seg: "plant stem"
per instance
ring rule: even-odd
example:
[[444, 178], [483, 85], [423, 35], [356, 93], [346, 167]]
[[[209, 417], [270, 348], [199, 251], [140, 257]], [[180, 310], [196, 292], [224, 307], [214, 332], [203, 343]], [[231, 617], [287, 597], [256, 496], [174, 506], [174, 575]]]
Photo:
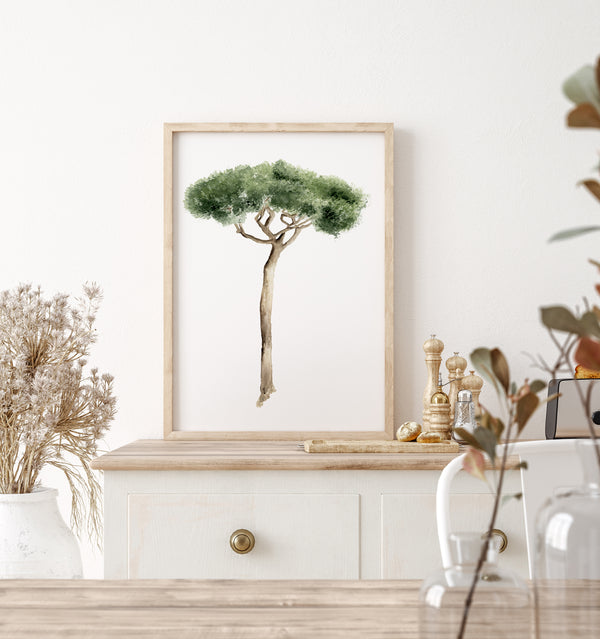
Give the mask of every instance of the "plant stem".
[[473, 578], [465, 603], [462, 617], [457, 639], [463, 639], [466, 629], [467, 622], [475, 591], [478, 583], [482, 568], [486, 558], [497, 516], [502, 492], [503, 483], [508, 454], [508, 445], [514, 421], [515, 408], [511, 405], [506, 436], [506, 441], [503, 452], [498, 481], [492, 514], [490, 521], [476, 566]]

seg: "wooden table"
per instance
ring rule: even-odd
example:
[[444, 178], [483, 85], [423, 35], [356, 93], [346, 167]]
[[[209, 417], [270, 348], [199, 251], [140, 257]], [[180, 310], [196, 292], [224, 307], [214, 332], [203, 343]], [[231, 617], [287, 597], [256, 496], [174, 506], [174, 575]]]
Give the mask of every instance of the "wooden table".
[[[103, 638], [186, 639], [190, 638], [307, 639], [376, 639], [381, 638], [418, 639], [418, 581], [56, 581], [41, 581], [3, 581], [0, 586], [0, 635], [1, 639]], [[575, 582], [566, 603], [554, 597], [552, 587], [542, 592], [543, 608], [541, 612], [547, 627], [556, 629], [560, 637], [595, 637], [600, 615], [600, 584], [590, 588], [583, 582]]]
[[417, 638], [417, 601], [419, 582], [360, 581], [153, 581], [49, 581], [5, 581], [0, 586], [0, 638], [7, 639], [26, 637], [39, 639], [64, 638], [125, 638], [132, 637], [176, 639], [226, 637], [257, 639], [302, 638], [371, 638], [390, 637]]

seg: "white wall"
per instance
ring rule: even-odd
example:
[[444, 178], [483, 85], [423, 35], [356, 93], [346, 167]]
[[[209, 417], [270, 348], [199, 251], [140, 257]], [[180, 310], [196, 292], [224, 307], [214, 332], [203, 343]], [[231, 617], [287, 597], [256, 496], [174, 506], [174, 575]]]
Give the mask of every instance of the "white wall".
[[[593, 170], [598, 142], [594, 132], [566, 130], [562, 121], [568, 106], [559, 89], [564, 77], [599, 54], [597, 35], [600, 6], [595, 0], [383, 0], [133, 1], [1, 0], [0, 9], [1, 220], [0, 285], [4, 290], [21, 281], [40, 282], [47, 291], [78, 291], [83, 280], [98, 280], [105, 292], [93, 362], [115, 374], [120, 411], [106, 445], [111, 448], [142, 437], [162, 437], [162, 122], [172, 121], [393, 121], [396, 126], [396, 421], [418, 417], [425, 376], [421, 343], [434, 331], [447, 343], [447, 355], [482, 345], [502, 347], [515, 365], [517, 378], [533, 374], [522, 351], [551, 354], [553, 350], [538, 321], [538, 306], [554, 302], [577, 303], [584, 293], [592, 297], [595, 275], [585, 258], [597, 255], [597, 236], [558, 245], [547, 245], [546, 237], [565, 226], [598, 222], [599, 206], [574, 183]], [[101, 575], [100, 558], [84, 548], [87, 577]], [[541, 415], [529, 434], [541, 435]]]

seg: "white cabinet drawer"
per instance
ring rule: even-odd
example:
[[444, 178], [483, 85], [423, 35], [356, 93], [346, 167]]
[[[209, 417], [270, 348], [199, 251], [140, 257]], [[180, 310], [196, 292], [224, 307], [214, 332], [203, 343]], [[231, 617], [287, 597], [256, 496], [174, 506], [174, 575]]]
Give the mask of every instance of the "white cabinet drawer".
[[[128, 573], [131, 578], [305, 579], [359, 579], [359, 494], [239, 494], [133, 493], [128, 496]], [[236, 529], [247, 529], [255, 535], [255, 548], [247, 554], [238, 554], [230, 548], [230, 536]]]
[[[435, 510], [436, 497], [432, 494], [383, 494], [382, 499], [382, 553], [381, 557], [382, 579], [421, 579], [442, 566], [438, 540]], [[512, 499], [500, 508], [495, 527], [506, 533], [509, 545], [500, 556], [500, 564], [517, 572], [524, 577], [528, 576], [526, 541], [522, 502]], [[489, 523], [494, 498], [489, 494], [452, 494], [450, 498], [451, 531], [485, 531]]]

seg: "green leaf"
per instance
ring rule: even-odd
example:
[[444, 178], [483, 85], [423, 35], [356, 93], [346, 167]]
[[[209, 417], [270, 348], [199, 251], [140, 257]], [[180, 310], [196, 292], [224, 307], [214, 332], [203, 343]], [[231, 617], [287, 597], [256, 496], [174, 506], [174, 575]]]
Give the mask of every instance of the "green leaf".
[[528, 468], [528, 462], [524, 460], [515, 466], [514, 465], [514, 469], [520, 469], [527, 470]]
[[500, 349], [495, 348], [490, 351], [493, 372], [500, 383], [506, 394], [508, 394], [510, 383], [510, 376], [508, 364], [504, 355]]
[[517, 386], [515, 382], [514, 381], [511, 383], [510, 392], [511, 395], [515, 395], [517, 392]]
[[546, 383], [541, 380], [537, 379], [532, 381], [529, 385], [530, 386], [530, 390], [532, 393], [536, 394], [545, 389], [546, 387]]
[[485, 428], [481, 426], [477, 426], [474, 431], [473, 435], [479, 445], [479, 449], [487, 453], [493, 464], [495, 463], [497, 438], [492, 430]]
[[562, 87], [564, 95], [570, 100], [576, 104], [591, 103], [599, 113], [600, 111], [600, 97], [596, 80], [596, 75], [594, 67], [590, 65], [585, 65], [570, 76], [565, 80]]
[[540, 309], [541, 315], [541, 321], [547, 328], [560, 331], [577, 334], [581, 334], [581, 326], [579, 321], [566, 306], [553, 306], [551, 307], [544, 307]]
[[470, 431], [465, 430], [464, 428], [459, 427], [454, 429], [454, 431], [458, 436], [462, 440], [472, 447], [478, 450], [483, 450], [480, 445], [477, 439], [473, 435]]
[[493, 372], [492, 363], [491, 352], [489, 348], [480, 347], [471, 352], [470, 357], [471, 363], [485, 380], [492, 384], [497, 393], [498, 391], [498, 382]]
[[596, 313], [593, 311], [586, 311], [580, 319], [580, 324], [583, 332], [588, 336], [592, 336], [600, 339], [600, 324], [597, 317]]
[[490, 427], [492, 431], [496, 437], [496, 441], [500, 441], [503, 431], [504, 433], [505, 426], [501, 419], [494, 417], [490, 420]]
[[520, 434], [530, 418], [537, 408], [540, 402], [540, 401], [536, 394], [530, 392], [518, 399], [516, 410], [516, 419], [518, 427], [518, 433]]
[[550, 237], [549, 242], [550, 242], [568, 239], [592, 232], [600, 230], [600, 226], [588, 226], [584, 227], [581, 227], [570, 229], [563, 231], [557, 233]]
[[479, 418], [479, 422], [480, 426], [489, 430], [493, 432], [496, 438], [496, 441], [499, 441], [503, 432], [505, 427], [502, 421], [498, 418], [491, 416], [488, 412], [483, 412]]

